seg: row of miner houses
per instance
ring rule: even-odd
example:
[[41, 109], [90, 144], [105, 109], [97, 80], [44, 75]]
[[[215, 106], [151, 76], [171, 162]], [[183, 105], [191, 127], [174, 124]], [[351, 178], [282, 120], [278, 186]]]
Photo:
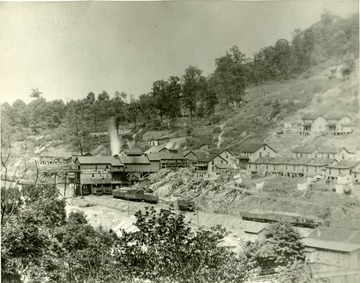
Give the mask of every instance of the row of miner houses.
[[63, 168], [69, 183], [77, 184], [77, 188], [85, 186], [89, 189], [100, 186], [103, 187], [109, 187], [113, 189], [120, 186], [138, 183], [145, 182], [150, 174], [165, 168], [174, 170], [191, 166], [199, 177], [205, 176], [218, 175], [224, 172], [230, 172], [234, 167], [234, 159], [231, 153], [227, 149], [222, 150], [192, 151], [183, 151], [182, 149], [172, 147], [165, 143], [161, 145], [153, 146], [144, 152], [139, 148], [122, 149], [116, 156], [92, 156], [88, 154], [81, 156], [74, 155], [70, 156], [60, 156], [44, 155], [40, 156], [40, 165], [44, 171], [49, 169], [55, 171]]
[[302, 117], [301, 122], [301, 127], [300, 134], [303, 135], [317, 134], [322, 133], [322, 134], [341, 135], [351, 134], [355, 126], [352, 119], [349, 115], [331, 115], [327, 116], [310, 114]]
[[293, 149], [291, 157], [282, 156], [278, 157], [275, 150], [265, 143], [263, 144], [253, 144], [242, 149], [240, 154], [236, 159], [236, 163], [239, 168], [248, 170], [252, 175], [259, 174], [265, 175], [274, 174], [291, 177], [314, 176], [319, 175], [328, 180], [336, 180], [339, 176], [350, 175], [355, 182], [359, 183], [360, 179], [360, 149], [356, 153], [350, 151], [344, 147], [314, 146], [297, 147]]

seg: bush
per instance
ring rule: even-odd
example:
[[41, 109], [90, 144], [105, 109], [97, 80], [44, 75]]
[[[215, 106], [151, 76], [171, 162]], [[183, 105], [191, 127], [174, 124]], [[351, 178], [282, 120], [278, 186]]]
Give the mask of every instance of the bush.
[[221, 133], [222, 132], [221, 127], [217, 126], [213, 128], [213, 132], [214, 134]]

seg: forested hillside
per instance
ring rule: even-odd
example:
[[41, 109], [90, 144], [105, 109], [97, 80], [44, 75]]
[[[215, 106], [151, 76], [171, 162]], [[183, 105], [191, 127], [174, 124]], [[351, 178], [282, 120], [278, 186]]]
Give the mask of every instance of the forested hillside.
[[[205, 77], [201, 69], [195, 66], [189, 66], [181, 77], [171, 76], [155, 81], [148, 93], [142, 94], [137, 98], [120, 91], [110, 94], [106, 91], [96, 94], [92, 92], [84, 94], [84, 98], [65, 102], [61, 100], [46, 101], [45, 95], [37, 88], [28, 91], [33, 100], [29, 105], [18, 99], [12, 105], [5, 103], [1, 105], [1, 113], [2, 141], [3, 145], [12, 141], [21, 141], [32, 135], [50, 135], [50, 139], [66, 146], [70, 151], [82, 153], [92, 150], [101, 143], [108, 147], [109, 140], [107, 136], [95, 136], [90, 134], [107, 132], [110, 126], [114, 126], [117, 130], [125, 128], [129, 129], [158, 130], [170, 128], [174, 130], [185, 130], [190, 135], [187, 146], [194, 149], [202, 142], [217, 143], [216, 136], [221, 132], [220, 125], [225, 125], [224, 141], [223, 146], [230, 146], [241, 137], [245, 137], [250, 128], [254, 134], [252, 138], [265, 139], [272, 129], [276, 129], [283, 119], [310, 105], [316, 93], [325, 92], [333, 87], [337, 87], [337, 82], [324, 81], [324, 75], [319, 81], [317, 75], [332, 65], [346, 64], [341, 73], [347, 76], [357, 72], [355, 64], [358, 54], [358, 38], [359, 30], [357, 14], [345, 19], [324, 12], [319, 22], [304, 30], [295, 30], [292, 35], [292, 40], [279, 39], [273, 46], [264, 47], [250, 59], [235, 46], [231, 47], [222, 57], [215, 59], [216, 68], [212, 74]], [[349, 89], [347, 82], [343, 82], [341, 87], [349, 95], [355, 99], [357, 94], [356, 85]], [[355, 112], [356, 104], [352, 104], [351, 111]], [[236, 145], [233, 150], [238, 150]]]

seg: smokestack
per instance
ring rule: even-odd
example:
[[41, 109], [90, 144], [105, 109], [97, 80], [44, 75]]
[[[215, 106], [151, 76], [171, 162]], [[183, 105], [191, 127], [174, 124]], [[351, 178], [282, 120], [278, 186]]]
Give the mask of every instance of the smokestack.
[[109, 128], [110, 145], [111, 151], [111, 155], [113, 156], [119, 153], [121, 148], [121, 143], [119, 139], [118, 134], [114, 125], [114, 123], [111, 124]]
[[317, 237], [320, 237], [321, 235], [321, 228], [318, 228], [317, 231]]

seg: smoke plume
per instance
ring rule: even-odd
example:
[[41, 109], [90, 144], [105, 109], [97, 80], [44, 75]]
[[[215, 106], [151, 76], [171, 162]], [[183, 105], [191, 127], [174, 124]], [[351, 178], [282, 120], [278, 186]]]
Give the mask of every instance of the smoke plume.
[[114, 125], [111, 125], [109, 128], [110, 145], [112, 156], [119, 154], [122, 145], [118, 136], [116, 129]]

